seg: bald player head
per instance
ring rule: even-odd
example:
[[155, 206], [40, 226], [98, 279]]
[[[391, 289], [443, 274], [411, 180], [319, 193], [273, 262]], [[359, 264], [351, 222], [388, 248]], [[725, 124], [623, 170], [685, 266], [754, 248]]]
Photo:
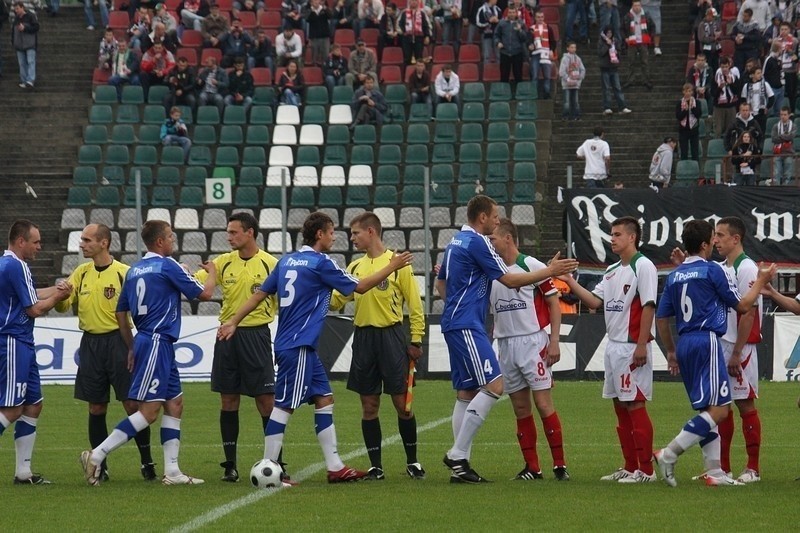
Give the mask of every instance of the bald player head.
[[109, 227], [103, 224], [89, 224], [83, 230], [81, 234], [79, 247], [84, 257], [92, 259], [97, 266], [106, 266], [110, 264], [112, 260], [109, 250], [112, 238], [111, 232]]

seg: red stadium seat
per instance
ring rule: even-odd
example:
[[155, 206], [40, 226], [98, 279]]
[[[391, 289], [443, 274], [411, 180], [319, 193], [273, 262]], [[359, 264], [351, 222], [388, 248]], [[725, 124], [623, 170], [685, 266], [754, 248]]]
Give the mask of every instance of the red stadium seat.
[[200, 62], [204, 65], [208, 57], [214, 57], [219, 65], [222, 59], [222, 53], [220, 49], [214, 48], [207, 48], [202, 50]]
[[499, 64], [495, 63], [484, 63], [483, 68], [482, 81], [487, 82], [493, 82], [500, 81], [500, 75]]
[[278, 34], [278, 30], [276, 29], [264, 29], [265, 36], [268, 38], [273, 45], [274, 46], [275, 41]]
[[455, 55], [453, 47], [449, 45], [439, 45], [434, 48], [433, 53], [433, 63], [455, 63]]
[[480, 80], [479, 76], [478, 65], [474, 63], [464, 63], [459, 65], [457, 72], [459, 79], [461, 83], [476, 82]]
[[407, 65], [405, 68], [404, 76], [404, 80], [406, 80], [407, 81], [415, 70], [415, 65]]
[[696, 42], [694, 38], [689, 42], [688, 54], [688, 58], [692, 58], [696, 57]]
[[185, 30], [181, 39], [181, 41], [184, 47], [189, 47], [198, 48], [202, 46], [203, 40], [201, 32], [193, 30]]
[[342, 48], [341, 51], [343, 58], [347, 61], [348, 61], [352, 51], [348, 48]]
[[386, 65], [403, 65], [404, 61], [402, 48], [398, 47], [388, 47], [383, 49], [383, 55], [381, 60], [381, 64]]
[[182, 0], [165, 0], [165, 5], [169, 11], [176, 11], [178, 7], [182, 2]]
[[386, 66], [385, 65], [380, 68], [379, 78], [381, 84], [401, 84], [404, 80], [402, 79], [401, 68], [402, 67], [394, 65]]
[[242, 24], [242, 27], [249, 32], [253, 33], [257, 25], [256, 14], [252, 12], [246, 11], [240, 11], [239, 14], [239, 18]]
[[113, 29], [117, 29], [128, 30], [131, 25], [129, 17], [127, 11], [114, 11], [109, 14], [109, 19], [108, 28]]
[[434, 81], [438, 74], [442, 69], [444, 65], [442, 64], [434, 64], [431, 69], [431, 74], [430, 78], [432, 82]]
[[198, 62], [198, 57], [196, 49], [192, 48], [179, 48], [175, 56], [176, 60], [182, 57], [186, 58], [190, 66], [197, 66]]
[[727, 56], [732, 58], [735, 50], [735, 46], [733, 40], [728, 39], [724, 39], [720, 41], [721, 47], [721, 52], [720, 56]]
[[278, 85], [282, 74], [286, 71], [286, 67], [276, 67], [276, 69], [274, 77], [274, 85]]
[[269, 69], [261, 67], [255, 67], [250, 72], [254, 81], [254, 86], [268, 86], [272, 85], [272, 75]]
[[376, 48], [378, 45], [378, 41], [380, 33], [377, 28], [363, 28], [360, 33], [360, 37], [364, 40], [367, 47]]
[[560, 8], [553, 6], [543, 6], [539, 8], [545, 14], [545, 22], [548, 24], [557, 26], [560, 21]]
[[274, 29], [280, 29], [282, 22], [281, 14], [280, 11], [265, 11], [260, 14], [259, 20], [259, 26], [263, 28]]
[[265, 9], [268, 11], [275, 11], [280, 12], [280, 11], [282, 7], [282, 0], [266, 0], [265, 3]]
[[458, 58], [458, 63], [481, 63], [481, 51], [479, 45], [469, 44], [464, 44], [460, 46]]
[[723, 4], [722, 13], [721, 17], [723, 21], [729, 21], [734, 20], [738, 17], [738, 12], [735, 1], [728, 1]]
[[353, 29], [341, 28], [335, 31], [334, 38], [334, 43], [338, 43], [343, 47], [351, 47], [355, 46], [355, 35]]
[[309, 46], [304, 49], [303, 58], [303, 63], [307, 65], [312, 65], [313, 63], [313, 55], [312, 50]]
[[305, 67], [302, 72], [305, 84], [310, 86], [317, 85], [322, 85], [324, 82], [324, 78], [322, 70], [320, 67]]
[[93, 73], [92, 84], [95, 85], [106, 85], [110, 76], [111, 71], [103, 69], [95, 68]]
[[233, 2], [232, 0], [216, 0], [216, 5], [219, 6], [220, 11], [224, 11], [228, 12], [232, 10], [232, 6]]

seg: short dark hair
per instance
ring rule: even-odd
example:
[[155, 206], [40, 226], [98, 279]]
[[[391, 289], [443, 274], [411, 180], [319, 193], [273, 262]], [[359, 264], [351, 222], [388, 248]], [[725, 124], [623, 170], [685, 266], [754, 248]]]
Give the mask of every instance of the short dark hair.
[[150, 220], [145, 222], [141, 231], [141, 238], [145, 245], [148, 249], [155, 245], [156, 241], [160, 238], [165, 238], [166, 234], [166, 230], [171, 226], [168, 222], [160, 220]]
[[746, 234], [746, 227], [743, 220], [741, 218], [734, 216], [729, 216], [721, 218], [717, 221], [717, 225], [723, 224], [727, 225], [729, 230], [731, 234], [739, 235], [741, 240], [743, 240]]
[[[27, 219], [19, 219], [14, 221], [9, 231], [8, 242], [11, 244], [21, 237], [27, 241], [30, 237], [31, 229], [38, 229], [39, 227], [31, 221]], [[21, 5], [21, 2], [17, 3]]]
[[107, 225], [100, 223], [96, 223], [97, 229], [95, 234], [98, 241], [107, 240], [110, 248], [112, 240], [112, 234], [110, 229]]
[[703, 243], [710, 244], [714, 229], [710, 223], [704, 220], [692, 220], [685, 223], [681, 238], [686, 250], [690, 254], [696, 254], [700, 252]]
[[245, 211], [234, 213], [228, 217], [228, 222], [233, 222], [238, 221], [241, 225], [245, 232], [252, 229], [254, 238], [255, 238], [259, 230], [258, 226], [258, 222], [256, 218], [251, 214]]
[[616, 226], [624, 226], [627, 231], [635, 234], [636, 238], [634, 243], [637, 251], [641, 240], [642, 231], [638, 220], [633, 217], [629, 216], [624, 216], [616, 219], [611, 223], [612, 228]]
[[506, 235], [510, 235], [516, 244], [518, 240], [518, 233], [516, 225], [508, 218], [501, 218], [497, 229], [500, 233]]
[[473, 222], [477, 220], [480, 214], [484, 214], [491, 215], [493, 208], [497, 203], [495, 200], [485, 195], [479, 195], [474, 196], [468, 203], [467, 208], [467, 216], [468, 222]]
[[317, 231], [324, 231], [329, 227], [333, 227], [333, 221], [327, 214], [318, 211], [308, 215], [303, 224], [302, 230], [303, 242], [304, 245], [313, 246], [317, 241]]
[[379, 217], [372, 212], [366, 211], [353, 218], [350, 223], [350, 227], [357, 225], [363, 228], [373, 228], [380, 237], [382, 230], [382, 226]]
[[599, 137], [603, 136], [604, 132], [604, 128], [602, 126], [598, 126], [593, 129], [593, 134], [595, 137]]
[[753, 16], [754, 11], [750, 8], [745, 8], [743, 11], [744, 14], [749, 14], [747, 15]]

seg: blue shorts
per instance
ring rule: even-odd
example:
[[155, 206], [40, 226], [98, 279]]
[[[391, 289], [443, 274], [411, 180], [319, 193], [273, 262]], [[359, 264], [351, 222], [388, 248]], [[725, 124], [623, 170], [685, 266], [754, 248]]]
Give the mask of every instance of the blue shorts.
[[180, 379], [174, 352], [173, 342], [157, 334], [152, 336], [138, 332], [134, 339], [134, 366], [129, 397], [131, 399], [143, 402], [161, 402], [171, 400], [178, 397], [182, 394]]
[[484, 386], [502, 376], [498, 359], [489, 339], [484, 331], [470, 329], [463, 329], [443, 333], [448, 348], [450, 361], [452, 382], [454, 390], [474, 390]]
[[32, 405], [42, 401], [41, 386], [38, 367], [33, 346], [19, 341], [9, 336], [0, 336], [0, 385], [0, 407], [16, 407], [25, 404]]
[[714, 332], [698, 332], [681, 335], [678, 340], [676, 352], [680, 372], [693, 409], [702, 410], [710, 406], [723, 406], [731, 403], [730, 387], [723, 349], [719, 338]]
[[300, 347], [276, 352], [276, 361], [278, 368], [275, 381], [275, 406], [283, 408], [296, 409], [304, 403], [312, 403], [314, 396], [331, 396], [332, 392], [326, 372], [316, 352], [309, 347]]

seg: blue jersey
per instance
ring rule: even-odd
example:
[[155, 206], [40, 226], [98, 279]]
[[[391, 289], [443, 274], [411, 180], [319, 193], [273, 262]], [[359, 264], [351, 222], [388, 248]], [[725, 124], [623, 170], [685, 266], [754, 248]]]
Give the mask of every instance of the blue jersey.
[[189, 299], [196, 299], [203, 290], [203, 285], [190, 275], [173, 259], [148, 252], [143, 259], [133, 265], [128, 271], [117, 306], [117, 312], [130, 312], [137, 331], [150, 335], [159, 334], [174, 342], [179, 338], [181, 325], [181, 293]]
[[277, 294], [279, 301], [279, 319], [274, 345], [276, 352], [306, 346], [316, 350], [318, 344], [325, 318], [328, 312], [331, 295], [333, 289], [346, 296], [354, 291], [358, 283], [358, 279], [345, 272], [327, 255], [316, 251], [308, 246], [303, 246], [299, 251], [282, 257], [261, 287], [261, 291], [271, 294]]
[[657, 318], [676, 317], [676, 324], [679, 335], [695, 332], [713, 332], [721, 336], [726, 332], [728, 308], [733, 308], [737, 306], [741, 298], [734, 282], [718, 263], [706, 261], [699, 257], [694, 256], [689, 258], [668, 276], [656, 314]]
[[506, 265], [496, 252], [488, 237], [478, 234], [473, 228], [465, 225], [452, 239], [446, 248], [444, 258], [439, 273], [438, 278], [446, 281], [446, 298], [441, 320], [441, 331], [445, 332], [464, 329], [484, 330], [489, 303], [492, 282], [508, 272]]
[[34, 341], [33, 336], [34, 320], [27, 315], [26, 308], [35, 304], [38, 300], [30, 271], [26, 263], [17, 257], [13, 252], [6, 250], [0, 260], [0, 335], [12, 337], [18, 341], [33, 345]]

